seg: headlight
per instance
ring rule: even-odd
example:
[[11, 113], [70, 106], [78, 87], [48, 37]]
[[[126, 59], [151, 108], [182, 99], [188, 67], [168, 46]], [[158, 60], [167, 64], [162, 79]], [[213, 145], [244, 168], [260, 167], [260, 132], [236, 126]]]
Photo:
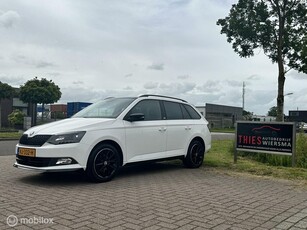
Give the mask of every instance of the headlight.
[[49, 138], [47, 142], [48, 143], [56, 145], [61, 144], [65, 144], [76, 143], [80, 142], [83, 137], [84, 136], [86, 132], [84, 131], [79, 131], [81, 132], [65, 133], [67, 134], [54, 135]]

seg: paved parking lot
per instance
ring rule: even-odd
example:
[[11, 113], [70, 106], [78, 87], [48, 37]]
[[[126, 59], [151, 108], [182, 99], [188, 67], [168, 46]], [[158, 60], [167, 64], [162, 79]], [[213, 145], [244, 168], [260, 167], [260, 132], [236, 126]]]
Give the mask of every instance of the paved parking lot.
[[125, 168], [112, 182], [101, 184], [88, 183], [85, 177], [81, 173], [55, 174], [39, 174], [13, 168], [14, 156], [1, 156], [0, 161], [0, 229], [146, 229], [260, 229], [307, 229], [307, 189], [288, 182], [245, 176], [230, 176], [204, 168], [191, 170], [174, 163], [160, 163], [134, 168], [136, 167]]

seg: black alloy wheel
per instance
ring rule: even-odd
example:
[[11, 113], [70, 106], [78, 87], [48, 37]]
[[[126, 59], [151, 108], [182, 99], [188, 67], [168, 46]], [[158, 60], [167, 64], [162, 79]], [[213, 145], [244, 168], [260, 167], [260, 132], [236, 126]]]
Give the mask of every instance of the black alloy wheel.
[[205, 148], [204, 144], [200, 141], [198, 140], [194, 140], [190, 143], [186, 157], [183, 160], [184, 165], [190, 168], [197, 168], [201, 166], [203, 162], [204, 158], [204, 154]]
[[98, 147], [94, 149], [90, 155], [88, 162], [86, 171], [89, 178], [95, 182], [106, 182], [111, 180], [116, 174], [120, 166], [120, 156], [118, 150], [113, 146], [109, 144], [103, 144]]

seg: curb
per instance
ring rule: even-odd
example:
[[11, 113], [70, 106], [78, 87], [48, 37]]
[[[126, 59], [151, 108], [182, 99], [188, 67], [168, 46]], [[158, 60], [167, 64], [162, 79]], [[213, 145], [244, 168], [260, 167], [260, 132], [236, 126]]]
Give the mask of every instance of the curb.
[[17, 141], [20, 139], [18, 138], [0, 138], [0, 142], [3, 141]]

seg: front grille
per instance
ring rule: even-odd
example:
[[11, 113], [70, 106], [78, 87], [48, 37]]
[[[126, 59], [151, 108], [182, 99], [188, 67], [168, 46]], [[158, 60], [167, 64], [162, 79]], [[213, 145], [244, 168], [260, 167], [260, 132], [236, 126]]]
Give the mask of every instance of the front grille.
[[53, 166], [55, 165], [58, 158], [47, 158], [35, 157], [31, 157], [19, 156], [19, 154], [16, 158], [17, 163], [24, 165], [36, 167], [44, 167]]
[[50, 135], [37, 135], [32, 137], [28, 137], [28, 136], [29, 135], [26, 134], [22, 135], [22, 136], [19, 141], [20, 144], [31, 146], [41, 146], [52, 136]]
[[[17, 155], [16, 158], [17, 163], [23, 165], [37, 167], [41, 167], [56, 166], [56, 162], [57, 162], [59, 158], [51, 158], [33, 157], [29, 157]], [[77, 163], [76, 160], [72, 159], [72, 163], [70, 164], [75, 164]]]

